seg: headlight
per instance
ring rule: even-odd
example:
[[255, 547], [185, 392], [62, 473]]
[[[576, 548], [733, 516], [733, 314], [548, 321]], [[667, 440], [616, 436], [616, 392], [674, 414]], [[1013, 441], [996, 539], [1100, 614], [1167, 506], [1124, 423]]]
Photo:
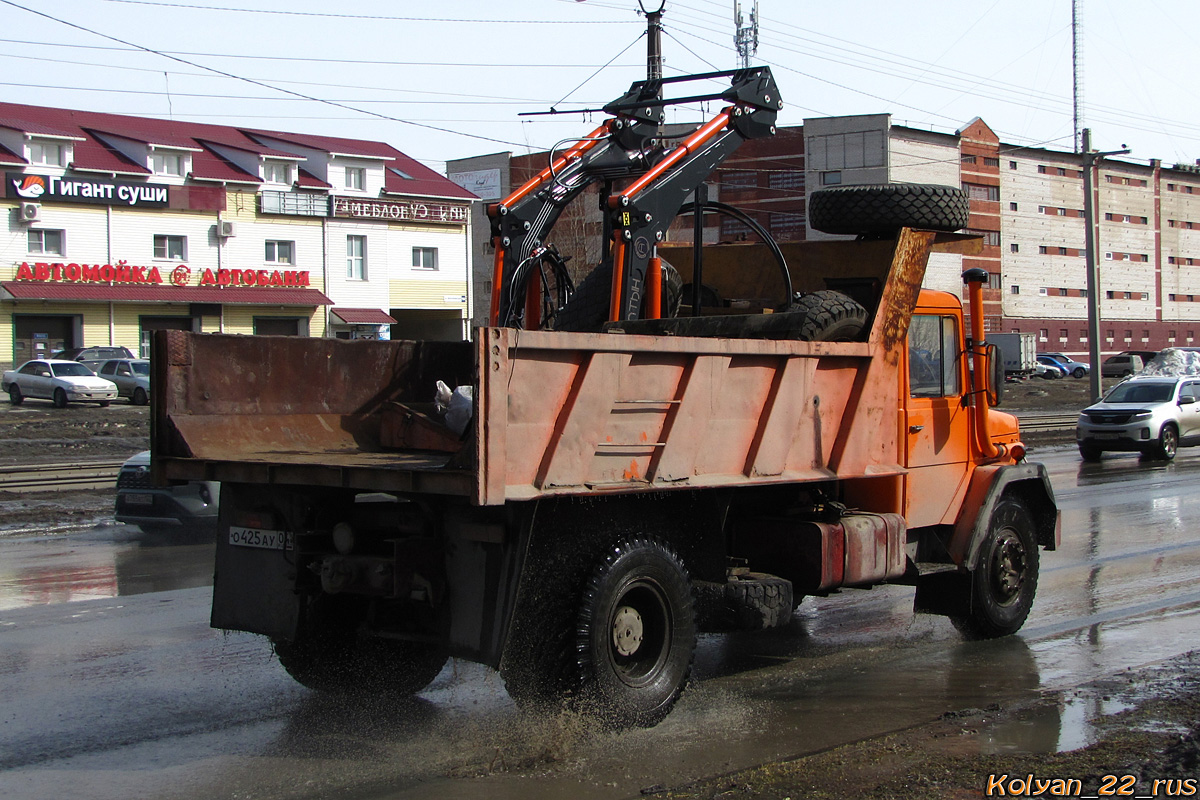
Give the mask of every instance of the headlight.
[[1133, 421], [1143, 421], [1148, 419], [1152, 416], [1152, 412], [1148, 411], [1143, 411], [1131, 415], [1130, 420]]

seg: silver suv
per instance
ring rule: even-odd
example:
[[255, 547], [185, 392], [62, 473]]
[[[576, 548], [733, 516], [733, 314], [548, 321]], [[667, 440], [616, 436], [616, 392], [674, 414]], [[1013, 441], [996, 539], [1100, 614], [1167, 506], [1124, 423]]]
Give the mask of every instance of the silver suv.
[[1169, 460], [1174, 458], [1178, 447], [1200, 443], [1200, 377], [1162, 377], [1136, 376], [1114, 387], [1100, 402], [1083, 410], [1078, 418], [1076, 436], [1079, 452], [1085, 461], [1099, 460], [1104, 451], [1140, 451], [1146, 456]]

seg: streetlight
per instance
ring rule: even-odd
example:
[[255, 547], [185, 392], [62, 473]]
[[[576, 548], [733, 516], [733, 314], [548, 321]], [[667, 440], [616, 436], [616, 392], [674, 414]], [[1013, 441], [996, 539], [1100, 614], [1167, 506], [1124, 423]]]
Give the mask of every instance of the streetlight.
[[1091, 130], [1085, 127], [1082, 132], [1082, 155], [1084, 170], [1085, 255], [1088, 298], [1088, 331], [1090, 366], [1089, 374], [1090, 384], [1089, 389], [1094, 403], [1102, 397], [1099, 325], [1099, 279], [1095, 248], [1095, 210], [1093, 176], [1093, 168], [1107, 156], [1125, 154], [1132, 152], [1123, 144], [1120, 150], [1095, 152], [1091, 148]]

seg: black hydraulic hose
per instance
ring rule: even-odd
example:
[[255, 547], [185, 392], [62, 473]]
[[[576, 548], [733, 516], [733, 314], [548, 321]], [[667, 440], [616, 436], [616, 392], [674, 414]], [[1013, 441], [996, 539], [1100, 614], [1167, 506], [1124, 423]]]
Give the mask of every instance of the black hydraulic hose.
[[[709, 200], [703, 204], [704, 210], [718, 212], [734, 218], [746, 225], [767, 245], [779, 265], [786, 292], [786, 304], [789, 309], [793, 301], [793, 286], [786, 260], [777, 242], [765, 228], [754, 219], [739, 209], [719, 201]], [[682, 205], [678, 214], [695, 213], [695, 201]]]

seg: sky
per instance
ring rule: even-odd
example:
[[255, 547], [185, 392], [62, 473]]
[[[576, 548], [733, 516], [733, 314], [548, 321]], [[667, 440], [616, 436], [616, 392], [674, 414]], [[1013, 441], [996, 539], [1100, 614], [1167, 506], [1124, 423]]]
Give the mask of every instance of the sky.
[[[440, 3], [289, 0], [0, 0], [0, 101], [385, 141], [440, 172], [447, 160], [490, 153], [539, 151], [585, 135], [604, 115], [519, 116], [526, 113], [598, 108], [646, 75], [646, 20], [636, 0], [444, 0]], [[949, 133], [980, 116], [1006, 143], [1071, 151], [1074, 141], [1071, 0], [840, 0], [759, 0], [758, 47], [750, 63], [771, 66], [784, 103], [779, 125], [801, 125], [805, 117], [891, 113], [893, 123]], [[1098, 150], [1132, 149], [1129, 160], [1193, 164], [1200, 156], [1199, 50], [1189, 41], [1200, 15], [1197, 0], [1078, 0], [1082, 118]], [[662, 13], [665, 76], [736, 69], [734, 0], [667, 0]], [[719, 110], [716, 105], [672, 107], [667, 121], [692, 122]], [[753, 0], [741, 1], [742, 24], [749, 26]], [[711, 82], [687, 94], [719, 91], [725, 83]], [[663, 0], [640, 0], [652, 12]]]

